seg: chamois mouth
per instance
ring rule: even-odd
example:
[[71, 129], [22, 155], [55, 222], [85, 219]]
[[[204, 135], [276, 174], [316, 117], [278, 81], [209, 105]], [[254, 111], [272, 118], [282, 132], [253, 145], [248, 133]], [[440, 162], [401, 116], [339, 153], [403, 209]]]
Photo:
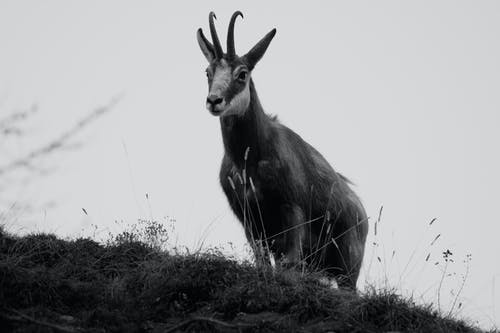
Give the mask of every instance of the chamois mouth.
[[220, 116], [223, 112], [224, 111], [210, 110], [210, 113], [214, 116]]
[[208, 111], [214, 116], [220, 116], [225, 110], [225, 108], [220, 106], [221, 105], [215, 105], [215, 106], [208, 103], [207, 104], [206, 106]]

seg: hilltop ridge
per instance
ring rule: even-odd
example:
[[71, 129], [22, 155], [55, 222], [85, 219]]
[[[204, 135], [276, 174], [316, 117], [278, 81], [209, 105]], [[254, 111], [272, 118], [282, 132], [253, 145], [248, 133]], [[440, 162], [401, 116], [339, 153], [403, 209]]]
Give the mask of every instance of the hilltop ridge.
[[179, 331], [252, 332], [387, 332], [391, 331], [412, 332], [480, 332], [480, 330], [463, 321], [442, 316], [430, 306], [421, 306], [390, 291], [373, 289], [369, 292], [360, 294], [330, 288], [322, 283], [318, 272], [304, 272], [258, 267], [248, 262], [239, 262], [223, 255], [216, 250], [184, 255], [160, 249], [156, 244], [142, 240], [135, 233], [125, 232], [102, 244], [88, 238], [64, 240], [50, 234], [34, 234], [18, 237], [0, 230], [0, 326], [11, 332], [175, 332]]

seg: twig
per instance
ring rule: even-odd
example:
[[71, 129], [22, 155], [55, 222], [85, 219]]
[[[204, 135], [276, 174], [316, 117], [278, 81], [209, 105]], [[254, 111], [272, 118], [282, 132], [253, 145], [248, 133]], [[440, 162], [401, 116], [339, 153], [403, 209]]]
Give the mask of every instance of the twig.
[[466, 271], [463, 277], [462, 282], [458, 291], [454, 299], [451, 307], [448, 314], [449, 318], [453, 313], [454, 308], [455, 309], [456, 302], [457, 302], [459, 297], [461, 294], [466, 282], [469, 272], [469, 267], [470, 269], [469, 262], [467, 262]]
[[194, 317], [189, 319], [188, 319], [172, 327], [165, 331], [164, 333], [170, 333], [175, 332], [182, 329], [192, 323], [197, 322], [206, 322], [214, 325], [232, 329], [248, 328], [253, 327], [253, 325], [247, 324], [232, 324], [219, 320], [213, 318], [205, 317]]
[[[410, 270], [408, 270], [409, 266], [411, 263], [413, 259], [416, 254], [417, 250], [421, 248], [420, 246], [424, 239], [424, 237], [427, 233], [429, 231], [425, 231], [420, 237], [419, 241], [417, 242], [417, 246], [415, 247], [414, 248], [405, 266], [400, 274], [400, 276], [398, 284], [401, 286], [403, 279], [404, 275], [407, 274], [411, 273], [416, 266], [416, 264], [412, 266]], [[440, 238], [441, 234], [438, 234], [428, 246], [424, 249], [426, 249], [425, 253], [432, 246], [433, 246], [436, 241]], [[436, 220], [436, 218], [433, 218], [429, 224], [430, 227]]]
[[29, 322], [36, 325], [43, 326], [54, 329], [54, 330], [62, 332], [70, 333], [83, 332], [79, 329], [74, 328], [51, 323], [38, 320], [27, 315], [19, 311], [12, 309], [7, 310], [11, 312], [17, 315], [17, 316], [10, 315], [0, 312], [0, 317], [4, 318], [5, 320], [19, 322]]
[[368, 276], [371, 271], [372, 264], [377, 251], [375, 251], [375, 248], [378, 247], [378, 241], [377, 243], [378, 235], [377, 231], [378, 229], [378, 224], [380, 223], [382, 215], [383, 209], [383, 205], [380, 207], [377, 220], [375, 221], [374, 228], [374, 239], [372, 245], [373, 243], [374, 250], [372, 251], [366, 275]]
[[58, 149], [60, 149], [73, 137], [77, 134], [95, 119], [112, 109], [120, 100], [122, 96], [119, 96], [112, 99], [111, 102], [106, 105], [96, 109], [78, 122], [70, 129], [45, 145], [38, 148], [32, 151], [23, 157], [20, 158], [0, 167], [0, 176], [14, 170], [19, 167], [25, 167], [30, 165], [33, 160], [45, 155], [47, 155]]
[[438, 288], [437, 295], [438, 309], [441, 314], [441, 304], [440, 302], [442, 285], [446, 274], [449, 262], [447, 260], [440, 280]]
[[14, 129], [18, 129], [13, 127], [17, 122], [24, 120], [37, 111], [38, 109], [36, 105], [32, 105], [31, 107], [26, 110], [17, 111], [10, 115], [1, 119], [0, 120], [0, 131], [4, 132], [5, 130]]

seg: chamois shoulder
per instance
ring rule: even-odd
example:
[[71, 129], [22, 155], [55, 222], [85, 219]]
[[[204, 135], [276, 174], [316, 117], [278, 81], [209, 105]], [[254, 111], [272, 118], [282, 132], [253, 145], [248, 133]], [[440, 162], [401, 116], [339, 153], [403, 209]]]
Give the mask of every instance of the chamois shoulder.
[[285, 156], [292, 156], [294, 160], [300, 160], [302, 163], [307, 165], [309, 169], [319, 175], [322, 179], [330, 181], [340, 181], [350, 185], [354, 184], [347, 177], [336, 171], [334, 169], [322, 154], [306, 141], [297, 133], [285, 125], [281, 123], [276, 119], [273, 123], [273, 127], [277, 137], [280, 139], [277, 142], [279, 147], [278, 152]]

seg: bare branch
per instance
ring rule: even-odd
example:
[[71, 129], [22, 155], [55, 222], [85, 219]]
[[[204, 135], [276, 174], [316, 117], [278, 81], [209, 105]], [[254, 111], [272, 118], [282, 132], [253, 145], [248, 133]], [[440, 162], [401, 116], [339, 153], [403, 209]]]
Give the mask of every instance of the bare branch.
[[107, 105], [98, 108], [80, 120], [70, 129], [48, 143], [38, 148], [33, 150], [25, 156], [20, 158], [0, 167], [0, 177], [21, 167], [26, 168], [32, 167], [33, 161], [39, 158], [50, 154], [65, 147], [70, 139], [71, 139], [75, 136], [96, 119], [113, 108], [121, 99], [121, 94], [111, 100]]
[[4, 133], [3, 132], [15, 129], [17, 129], [17, 128], [13, 126], [17, 123], [26, 119], [30, 116], [38, 111], [38, 109], [37, 105], [32, 105], [29, 109], [25, 110], [16, 111], [11, 114], [8, 116], [2, 119], [0, 119], [0, 132]]

